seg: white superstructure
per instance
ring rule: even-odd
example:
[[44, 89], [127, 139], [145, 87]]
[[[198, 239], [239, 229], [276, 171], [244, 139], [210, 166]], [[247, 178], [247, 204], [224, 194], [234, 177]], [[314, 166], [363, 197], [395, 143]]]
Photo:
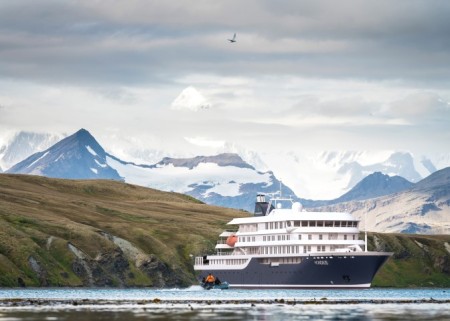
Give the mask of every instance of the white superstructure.
[[267, 204], [267, 211], [263, 215], [233, 219], [227, 224], [238, 227], [235, 232], [227, 231], [223, 232], [216, 247], [217, 255], [208, 255], [207, 260], [203, 257], [196, 257], [195, 268], [201, 270], [203, 265], [207, 263], [207, 268], [210, 269], [215, 266], [223, 268], [228, 268], [245, 265], [251, 257], [264, 258], [266, 264], [286, 263], [297, 263], [302, 255], [329, 255], [334, 253], [357, 252], [362, 252], [365, 247], [365, 241], [359, 239], [359, 220], [355, 219], [351, 214], [338, 212], [308, 212], [303, 209], [300, 203], [288, 199], [274, 198], [270, 203], [266, 203], [263, 194], [259, 194], [257, 204]]

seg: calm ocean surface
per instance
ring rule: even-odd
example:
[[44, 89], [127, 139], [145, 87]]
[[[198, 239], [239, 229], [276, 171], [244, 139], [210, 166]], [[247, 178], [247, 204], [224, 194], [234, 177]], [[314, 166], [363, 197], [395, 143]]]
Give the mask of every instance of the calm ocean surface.
[[[165, 320], [169, 321], [178, 320], [268, 320], [367, 320], [450, 320], [450, 304], [437, 302], [450, 299], [450, 289], [375, 289], [351, 290], [204, 290], [199, 287], [193, 287], [186, 289], [80, 289], [76, 288], [50, 289], [0, 289], [0, 299], [7, 303], [0, 304], [0, 321], [75, 320]], [[371, 303], [366, 301], [408, 300], [427, 301], [426, 303]], [[30, 300], [27, 304], [15, 306], [14, 300]], [[314, 304], [325, 301], [343, 301], [333, 304]], [[80, 300], [75, 305], [71, 300]], [[161, 303], [152, 303], [155, 299]], [[255, 300], [255, 303], [249, 303], [250, 300]]]

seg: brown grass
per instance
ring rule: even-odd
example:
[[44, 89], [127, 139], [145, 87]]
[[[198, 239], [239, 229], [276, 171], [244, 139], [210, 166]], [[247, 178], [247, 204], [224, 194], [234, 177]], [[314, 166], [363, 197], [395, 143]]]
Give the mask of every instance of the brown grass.
[[[164, 262], [173, 268], [180, 268], [192, 272], [192, 260], [188, 254], [196, 255], [212, 249], [214, 245], [211, 240], [215, 240], [229, 220], [244, 214], [240, 211], [207, 205], [188, 196], [176, 193], [169, 193], [110, 180], [66, 180], [24, 175], [0, 174], [0, 257], [5, 256], [0, 262], [0, 273], [6, 273], [5, 269], [11, 269], [11, 261], [20, 273], [15, 273], [12, 279], [21, 273], [33, 285], [37, 285], [38, 280], [33, 278], [27, 260], [30, 255], [39, 256], [40, 260], [49, 266], [55, 266], [58, 271], [53, 274], [64, 273], [69, 269], [67, 255], [60, 250], [43, 257], [37, 250], [47, 253], [47, 241], [51, 235], [66, 243], [70, 242], [92, 258], [114, 247], [112, 243], [98, 233], [102, 231], [127, 240], [146, 253], [156, 255]], [[77, 278], [69, 273], [72, 280]]]

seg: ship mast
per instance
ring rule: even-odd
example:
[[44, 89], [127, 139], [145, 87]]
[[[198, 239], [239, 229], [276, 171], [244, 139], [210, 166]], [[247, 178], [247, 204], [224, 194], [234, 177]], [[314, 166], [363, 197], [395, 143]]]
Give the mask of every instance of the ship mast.
[[365, 225], [364, 223], [365, 235], [365, 252], [367, 252], [367, 217], [366, 213], [364, 213], [365, 219], [364, 218]]

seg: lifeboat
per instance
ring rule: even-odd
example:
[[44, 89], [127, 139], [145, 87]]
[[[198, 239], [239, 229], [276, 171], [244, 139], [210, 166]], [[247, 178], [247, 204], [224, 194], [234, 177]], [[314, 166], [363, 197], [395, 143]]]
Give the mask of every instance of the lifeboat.
[[227, 241], [226, 239], [226, 244], [231, 247], [234, 247], [235, 243], [236, 243], [238, 238], [237, 237], [237, 236], [233, 234], [233, 235], [228, 236]]

